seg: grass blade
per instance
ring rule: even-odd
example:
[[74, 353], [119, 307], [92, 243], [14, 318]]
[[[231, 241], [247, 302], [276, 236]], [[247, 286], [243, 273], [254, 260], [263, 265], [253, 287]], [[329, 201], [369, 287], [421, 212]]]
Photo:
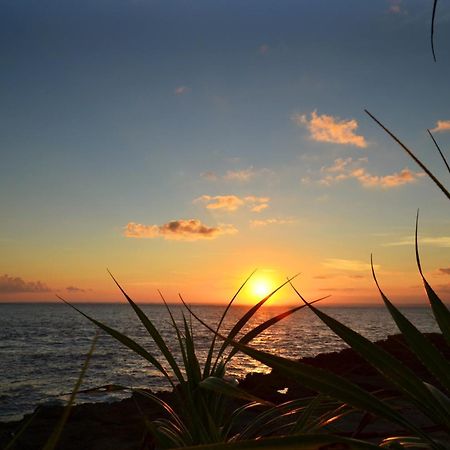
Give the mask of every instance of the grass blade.
[[34, 412], [23, 424], [18, 430], [17, 432], [14, 432], [12, 439], [7, 443], [3, 450], [10, 450], [15, 448], [16, 443], [26, 430], [31, 423], [36, 417], [39, 413], [40, 411], [40, 407], [38, 406]]
[[425, 172], [446, 196], [450, 200], [450, 193], [427, 167], [417, 158], [409, 148], [405, 145], [388, 129], [366, 109], [364, 111], [388, 134], [404, 149], [407, 153]]
[[179, 382], [183, 382], [184, 380], [180, 370], [172, 354], [161, 335], [157, 329], [146, 315], [142, 310], [128, 295], [109, 270], [107, 270], [109, 274], [135, 312], [138, 317], [160, 350], [163, 355], [166, 359], [173, 371]]
[[81, 385], [83, 379], [89, 365], [90, 360], [93, 354], [98, 337], [98, 330], [92, 342], [90, 349], [83, 364], [82, 368], [76, 383], [72, 392], [70, 396], [69, 400], [59, 421], [43, 448], [43, 450], [51, 450], [55, 449], [57, 445], [64, 427], [68, 419], [75, 400], [75, 398]]

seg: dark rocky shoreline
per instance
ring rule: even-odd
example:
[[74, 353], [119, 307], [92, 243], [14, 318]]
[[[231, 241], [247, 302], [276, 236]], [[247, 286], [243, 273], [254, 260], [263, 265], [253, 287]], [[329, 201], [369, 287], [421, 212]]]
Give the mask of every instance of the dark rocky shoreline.
[[[96, 403], [76, 405], [72, 410], [69, 420], [64, 429], [58, 448], [64, 450], [86, 449], [105, 450], [134, 450], [148, 447], [142, 412], [151, 420], [161, 415], [152, 402], [142, 396], [135, 395], [131, 397], [115, 403]], [[379, 375], [361, 358], [352, 349], [345, 349], [339, 352], [321, 354], [312, 358], [302, 358], [302, 362], [331, 371], [348, 379], [369, 390], [390, 389]], [[273, 370], [270, 374], [249, 374], [239, 383], [242, 388], [264, 399], [279, 403], [292, 399], [308, 396], [314, 393]], [[41, 449], [64, 410], [62, 406], [42, 406], [25, 431], [18, 440], [15, 449], [26, 450]], [[434, 381], [425, 368], [408, 349], [407, 345], [401, 336], [395, 335], [376, 343], [407, 365], [425, 381]], [[30, 416], [26, 415], [21, 421], [16, 422], [0, 423], [0, 448], [4, 447]], [[440, 334], [428, 334], [430, 338], [446, 357], [450, 359], [450, 349]], [[162, 392], [157, 395], [170, 403], [172, 395], [170, 392]]]

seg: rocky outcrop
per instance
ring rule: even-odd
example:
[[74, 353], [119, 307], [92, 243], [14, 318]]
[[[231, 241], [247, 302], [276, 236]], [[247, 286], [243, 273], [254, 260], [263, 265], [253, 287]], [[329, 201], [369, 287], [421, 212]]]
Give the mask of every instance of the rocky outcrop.
[[[151, 438], [144, 425], [144, 417], [151, 420], [161, 416], [162, 412], [149, 400], [140, 395], [133, 395], [132, 397], [115, 403], [105, 403], [83, 404], [75, 406], [63, 431], [58, 449], [67, 450], [132, 450], [149, 448]], [[361, 386], [372, 391], [383, 389], [392, 389], [377, 372], [351, 349], [346, 349], [339, 352], [324, 354], [311, 358], [302, 358], [302, 362], [324, 369], [343, 376]], [[313, 393], [296, 382], [272, 370], [271, 374], [248, 374], [240, 383], [240, 387], [264, 399], [277, 403], [290, 399], [308, 396]], [[63, 410], [63, 406], [45, 406], [40, 408], [37, 414], [17, 441], [15, 449], [26, 450], [41, 449], [60, 418]], [[409, 367], [425, 381], [434, 381], [426, 369], [409, 350], [402, 336], [395, 335], [376, 343]], [[0, 423], [0, 448], [4, 447], [18, 431], [30, 416], [26, 416], [22, 421], [10, 423]], [[440, 334], [429, 334], [430, 338], [446, 357], [450, 359], [450, 349]], [[169, 404], [172, 400], [172, 395], [169, 391], [157, 394]]]

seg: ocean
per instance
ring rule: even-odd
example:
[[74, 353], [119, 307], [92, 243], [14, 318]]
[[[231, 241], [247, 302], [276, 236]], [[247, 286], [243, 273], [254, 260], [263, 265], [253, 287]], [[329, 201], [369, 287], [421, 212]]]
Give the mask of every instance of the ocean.
[[[74, 386], [96, 331], [96, 326], [66, 305], [62, 304], [0, 304], [0, 422], [20, 419], [26, 413], [32, 412], [38, 404], [64, 402]], [[144, 360], [106, 334], [101, 333], [81, 390], [109, 384], [118, 384], [136, 388], [141, 387], [150, 388], [156, 391], [167, 388], [167, 383], [158, 372]], [[299, 358], [342, 349], [346, 345], [309, 311], [302, 309], [265, 332], [252, 342], [257, 348], [291, 358]], [[373, 341], [398, 333], [396, 327], [384, 307], [332, 307], [323, 310]], [[133, 338], [151, 353], [157, 354], [156, 347], [128, 304], [84, 304], [79, 306], [85, 313]], [[177, 346], [175, 334], [165, 307], [161, 305], [140, 305], [158, 328], [170, 347], [176, 351]], [[227, 375], [237, 378], [243, 377], [250, 372], [269, 372], [268, 368], [244, 355], [236, 354], [227, 368]], [[423, 332], [438, 331], [429, 308], [409, 307], [402, 310]], [[204, 358], [212, 338], [211, 332], [194, 320], [192, 324], [200, 357]], [[193, 306], [196, 313], [209, 324], [215, 326], [225, 306]], [[130, 394], [116, 392], [79, 394], [77, 402], [113, 401]], [[262, 307], [248, 327], [254, 326], [283, 311], [280, 307]], [[223, 329], [230, 329], [249, 307], [237, 306], [231, 308]], [[181, 307], [174, 304], [171, 308], [176, 319], [181, 320]]]

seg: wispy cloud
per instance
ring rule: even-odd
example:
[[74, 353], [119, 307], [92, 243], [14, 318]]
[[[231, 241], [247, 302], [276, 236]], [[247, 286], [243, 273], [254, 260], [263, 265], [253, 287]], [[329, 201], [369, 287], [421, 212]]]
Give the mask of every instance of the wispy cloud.
[[441, 274], [450, 275], [450, 267], [446, 268], [439, 268], [439, 270]]
[[298, 126], [306, 126], [310, 133], [310, 138], [315, 141], [320, 142], [332, 143], [344, 145], [352, 145], [361, 148], [367, 147], [367, 142], [364, 136], [355, 133], [358, 127], [358, 123], [355, 119], [345, 120], [341, 120], [337, 117], [334, 117], [330, 115], [318, 115], [316, 111], [312, 111], [311, 115], [309, 120], [305, 114], [293, 114], [292, 119]]
[[265, 55], [269, 53], [270, 49], [269, 45], [265, 44], [261, 44], [258, 49], [258, 53], [261, 55]]
[[179, 86], [177, 86], [174, 90], [174, 94], [177, 95], [183, 95], [188, 93], [191, 92], [191, 88], [183, 85]]
[[70, 286], [66, 287], [66, 290], [71, 293], [81, 293], [86, 292], [86, 290], [75, 286]]
[[[450, 247], [450, 236], [442, 236], [438, 237], [420, 237], [420, 244], [429, 245], [433, 246], [446, 248]], [[414, 236], [406, 236], [401, 238], [396, 241], [383, 244], [383, 246], [389, 247], [394, 246], [403, 246], [414, 245]]]
[[356, 179], [363, 186], [367, 188], [379, 188], [388, 189], [415, 182], [424, 175], [422, 172], [414, 172], [406, 168], [398, 172], [386, 175], [373, 175], [361, 166], [367, 162], [367, 158], [360, 158], [356, 160], [349, 158], [344, 159], [338, 158], [331, 167], [322, 167], [321, 171], [324, 175], [318, 182], [325, 186], [329, 186], [335, 183], [348, 179]]
[[245, 204], [244, 200], [234, 195], [221, 195], [217, 196], [203, 195], [194, 200], [194, 203], [204, 203], [207, 209], [211, 209], [214, 210], [219, 209], [229, 211], [234, 211]]
[[203, 195], [192, 201], [195, 203], [201, 203], [205, 204], [207, 209], [216, 210], [222, 210], [232, 212], [244, 206], [248, 207], [253, 212], [260, 212], [269, 207], [270, 197], [261, 197], [253, 196], [239, 197], [235, 195], [221, 195], [217, 196]]
[[220, 180], [232, 182], [246, 183], [258, 176], [267, 175], [273, 173], [268, 169], [264, 168], [256, 169], [252, 166], [244, 169], [230, 170], [226, 171], [226, 173], [221, 175], [213, 171], [209, 171], [203, 172], [199, 175], [204, 179], [210, 181], [216, 181]]
[[438, 120], [435, 127], [429, 131], [436, 132], [450, 131], [450, 120]]
[[40, 281], [25, 281], [19, 277], [12, 277], [6, 274], [0, 277], [0, 293], [31, 293], [50, 292], [51, 290], [46, 284]]
[[238, 231], [233, 225], [225, 224], [220, 224], [214, 228], [203, 224], [199, 219], [179, 219], [160, 225], [145, 225], [131, 222], [126, 225], [124, 232], [125, 236], [131, 238], [142, 238], [151, 239], [160, 237], [166, 240], [181, 240], [192, 241], [202, 239], [214, 239], [222, 235], [238, 233]]
[[388, 12], [392, 14], [406, 14], [406, 10], [404, 8], [402, 4], [402, 0], [388, 0], [389, 7], [388, 8]]
[[[371, 268], [370, 264], [368, 263], [357, 260], [343, 259], [333, 258], [329, 258], [324, 261], [323, 265], [326, 267], [340, 270], [349, 271], [369, 271]], [[379, 266], [373, 266], [376, 268]]]
[[386, 189], [392, 188], [415, 182], [419, 178], [425, 174], [418, 172], [413, 172], [407, 168], [389, 175], [381, 176], [371, 174], [361, 167], [352, 172], [351, 176], [355, 178], [365, 187], [371, 188], [372, 187], [380, 187]]
[[268, 219], [255, 220], [251, 220], [250, 222], [250, 226], [253, 227], [263, 227], [271, 225], [284, 225], [296, 223], [297, 221], [293, 219], [272, 218], [268, 218]]
[[219, 177], [215, 172], [211, 171], [205, 171], [200, 174], [201, 178], [202, 178], [209, 181], [215, 181], [219, 179]]
[[241, 170], [231, 170], [227, 171], [225, 175], [223, 177], [224, 180], [233, 181], [246, 182], [255, 177], [256, 173], [256, 171], [252, 168], [254, 167], [249, 167], [249, 168]]

